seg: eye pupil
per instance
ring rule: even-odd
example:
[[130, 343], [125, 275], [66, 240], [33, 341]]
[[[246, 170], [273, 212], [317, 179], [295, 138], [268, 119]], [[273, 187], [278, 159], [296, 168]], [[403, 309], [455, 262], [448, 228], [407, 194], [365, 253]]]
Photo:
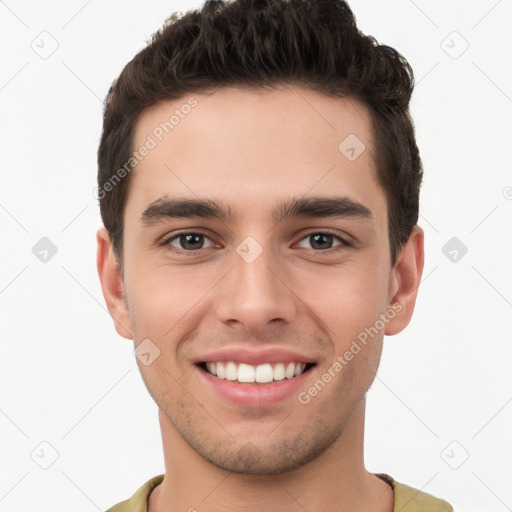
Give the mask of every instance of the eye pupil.
[[[332, 243], [332, 240], [333, 236], [328, 234], [322, 233], [319, 233], [312, 235], [314, 242], [312, 245], [314, 248], [325, 249], [331, 248], [329, 247], [325, 247], [325, 245], [322, 245], [322, 240], [325, 242], [326, 239]], [[321, 247], [314, 247], [319, 241], [320, 243]]]
[[[199, 234], [188, 234], [184, 235], [180, 235], [180, 243], [184, 249], [197, 249], [201, 247], [193, 247], [195, 246], [190, 247], [189, 245], [194, 243], [194, 239], [197, 244], [197, 242], [202, 242], [202, 239], [203, 235]], [[203, 244], [199, 243], [199, 246]]]

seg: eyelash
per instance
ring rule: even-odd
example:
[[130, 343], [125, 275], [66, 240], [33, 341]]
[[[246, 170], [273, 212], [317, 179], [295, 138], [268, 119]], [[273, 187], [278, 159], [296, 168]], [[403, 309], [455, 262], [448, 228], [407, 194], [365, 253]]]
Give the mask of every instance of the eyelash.
[[[299, 242], [313, 235], [318, 234], [329, 235], [341, 242], [341, 244], [332, 248], [323, 250], [315, 249], [306, 249], [319, 254], [329, 254], [342, 248], [353, 248], [353, 244], [341, 237], [335, 232], [329, 229], [324, 229], [310, 232], [304, 235], [299, 241]], [[178, 249], [170, 245], [171, 242], [185, 235], [200, 235], [211, 240], [206, 234], [199, 231], [184, 231], [163, 239], [158, 245], [163, 246], [172, 247], [171, 251], [173, 252], [190, 255], [196, 255], [209, 248], [205, 248], [196, 250], [190, 250]]]

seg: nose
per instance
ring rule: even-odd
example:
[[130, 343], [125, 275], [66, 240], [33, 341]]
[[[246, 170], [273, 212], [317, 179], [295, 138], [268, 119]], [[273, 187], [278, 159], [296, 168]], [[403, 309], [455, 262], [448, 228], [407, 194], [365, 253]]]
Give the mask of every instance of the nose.
[[299, 311], [299, 299], [293, 291], [293, 278], [285, 270], [285, 262], [277, 257], [269, 250], [265, 250], [253, 261], [247, 260], [237, 254], [233, 257], [234, 268], [226, 277], [217, 291], [218, 295], [216, 299], [218, 319], [232, 328], [241, 329], [246, 334], [256, 335], [266, 328], [273, 327], [279, 324], [291, 324]]

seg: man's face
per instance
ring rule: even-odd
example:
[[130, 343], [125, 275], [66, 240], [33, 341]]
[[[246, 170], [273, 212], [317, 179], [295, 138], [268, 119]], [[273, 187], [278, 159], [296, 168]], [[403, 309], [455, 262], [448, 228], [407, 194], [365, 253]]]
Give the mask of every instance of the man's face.
[[[198, 454], [218, 466], [234, 472], [277, 473], [301, 466], [328, 449], [339, 437], [356, 407], [361, 404], [377, 370], [385, 327], [376, 320], [388, 310], [396, 290], [390, 259], [386, 199], [376, 177], [369, 112], [355, 99], [335, 99], [304, 89], [282, 89], [273, 92], [221, 89], [210, 95], [193, 95], [198, 105], [183, 109], [189, 98], [154, 106], [140, 117], [133, 146], [140, 149], [150, 137], [158, 143], [132, 172], [124, 215], [124, 288], [134, 346], [149, 338], [161, 353], [149, 366], [138, 363], [145, 383], [166, 421]], [[232, 214], [232, 218], [196, 215], [180, 218], [166, 200], [211, 201]], [[332, 368], [338, 356], [343, 356], [362, 332], [377, 325], [378, 330], [341, 370]], [[338, 216], [331, 215], [332, 203], [322, 211], [318, 206], [298, 214], [281, 206], [313, 199], [338, 200]], [[178, 109], [183, 114], [172, 130], [159, 143], [154, 130]], [[290, 363], [308, 363], [305, 373], [290, 379], [282, 374], [296, 370]], [[330, 369], [332, 379], [315, 393], [307, 391]], [[221, 363], [231, 380], [209, 374], [207, 370], [223, 372], [209, 363]], [[254, 376], [279, 379], [270, 383], [240, 382]]]

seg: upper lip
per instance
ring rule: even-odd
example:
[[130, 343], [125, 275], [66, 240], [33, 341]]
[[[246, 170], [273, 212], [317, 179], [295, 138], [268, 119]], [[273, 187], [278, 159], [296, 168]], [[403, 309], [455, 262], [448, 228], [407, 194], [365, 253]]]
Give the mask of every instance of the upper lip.
[[227, 362], [231, 361], [238, 364], [243, 363], [254, 365], [258, 365], [267, 363], [271, 364], [280, 363], [288, 363], [292, 362], [299, 363], [316, 363], [316, 359], [287, 349], [276, 347], [272, 348], [268, 347], [264, 349], [254, 350], [242, 347], [233, 347], [212, 351], [195, 359], [195, 363], [212, 362]]

